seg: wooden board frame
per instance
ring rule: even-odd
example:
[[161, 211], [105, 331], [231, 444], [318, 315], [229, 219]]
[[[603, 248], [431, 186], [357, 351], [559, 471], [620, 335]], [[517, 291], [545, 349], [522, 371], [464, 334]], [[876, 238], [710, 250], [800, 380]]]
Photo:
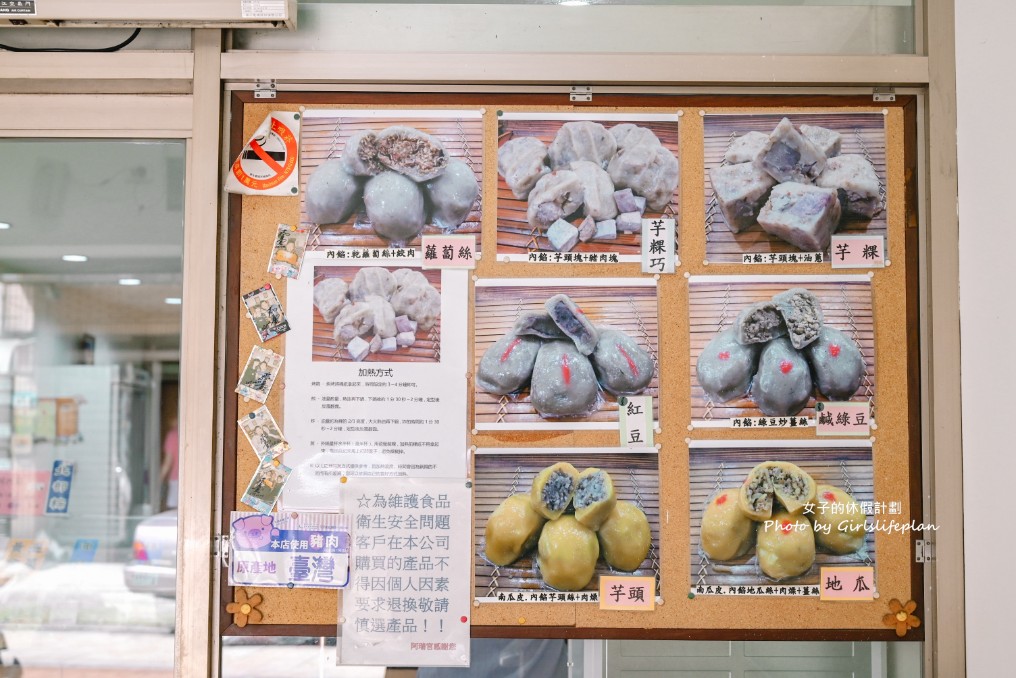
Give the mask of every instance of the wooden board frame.
[[[891, 559], [906, 586], [881, 589], [882, 597], [872, 603], [846, 604], [836, 608], [841, 619], [862, 608], [866, 614], [865, 626], [832, 623], [820, 628], [775, 628], [762, 623], [731, 628], [720, 623], [692, 625], [691, 618], [750, 619], [747, 600], [739, 612], [730, 601], [705, 598], [689, 601], [681, 572], [687, 560], [672, 556], [664, 604], [649, 618], [633, 613], [605, 613], [568, 604], [541, 607], [522, 603], [501, 605], [491, 611], [474, 608], [473, 637], [802, 640], [896, 641], [895, 632], [881, 626], [881, 614], [888, 610], [888, 597], [914, 598], [923, 610], [924, 570], [913, 560], [913, 533]], [[906, 396], [899, 405], [906, 421], [892, 438], [894, 459], [904, 460], [900, 482], [909, 489], [909, 519], [922, 522], [918, 261], [917, 100], [912, 96], [897, 96], [897, 102], [886, 106], [896, 130], [886, 141], [895, 155], [889, 183], [896, 214], [890, 216], [892, 267], [876, 274], [875, 281], [893, 279], [892, 291], [897, 293], [899, 312], [907, 315], [891, 336], [904, 346], [892, 370]], [[704, 242], [694, 242], [704, 214], [701, 161], [701, 112], [858, 108], [874, 111], [870, 98], [846, 96], [692, 96], [617, 95], [597, 97], [593, 109], [681, 109], [684, 113], [681, 132], [682, 268], [661, 284], [660, 297], [688, 297], [682, 274], [793, 273], [829, 273], [827, 265], [801, 265], [792, 270], [776, 267], [747, 271], [739, 264], [704, 264]], [[263, 277], [264, 253], [258, 247], [243, 248], [245, 213], [273, 212], [271, 202], [297, 199], [229, 196], [228, 229], [225, 393], [222, 534], [228, 534], [228, 518], [249, 475], [237, 455], [250, 453], [238, 445], [235, 422], [240, 404], [232, 392], [240, 363], [250, 350], [238, 299], [254, 275]], [[585, 106], [569, 106], [562, 95], [458, 94], [281, 93], [271, 105], [255, 101], [252, 92], [233, 92], [231, 101], [230, 154], [234, 158], [251, 132], [269, 110], [295, 110], [301, 105], [319, 107], [482, 107], [488, 110], [582, 110]], [[338, 610], [335, 592], [265, 589], [265, 623], [238, 628], [222, 610], [219, 630], [224, 636], [334, 635]], [[611, 445], [606, 432], [472, 435], [473, 445], [488, 447]], [[687, 467], [686, 425], [690, 413], [662, 418], [661, 485], [666, 464], [669, 479], [680, 481], [679, 472]], [[548, 264], [499, 263], [491, 257], [480, 261], [479, 277], [568, 277]], [[821, 604], [805, 599], [752, 599], [751, 609], [786, 606], [784, 611], [795, 615]], [[661, 376], [663, 390], [683, 402], [687, 399], [687, 370], [673, 369]], [[638, 263], [579, 267], [579, 275], [639, 276]], [[663, 548], [680, 549], [686, 542], [680, 519], [663, 538]], [[484, 241], [493, 243], [493, 201], [484, 206]], [[732, 431], [700, 429], [691, 435], [705, 439], [735, 438]], [[222, 570], [220, 606], [224, 607], [234, 595]], [[676, 337], [661, 347], [665, 353], [687, 347], [687, 338]], [[671, 503], [686, 502], [686, 488], [677, 483]], [[485, 193], [496, 180], [496, 170], [485, 172]], [[923, 627], [910, 631], [906, 640], [924, 640]], [[879, 446], [875, 443], [876, 477], [880, 474]], [[890, 437], [884, 422], [875, 436]], [[761, 437], [774, 440], [783, 437], [770, 431]], [[288, 210], [298, 215], [298, 204]]]

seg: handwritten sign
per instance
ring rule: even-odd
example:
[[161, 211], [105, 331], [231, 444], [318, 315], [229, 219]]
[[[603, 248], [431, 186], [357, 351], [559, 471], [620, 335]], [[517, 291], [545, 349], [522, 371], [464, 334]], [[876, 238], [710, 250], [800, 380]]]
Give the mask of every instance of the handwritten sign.
[[394, 478], [350, 478], [344, 487], [346, 514], [351, 516], [353, 533], [351, 581], [342, 597], [341, 636], [341, 656], [343, 664], [393, 666], [469, 666], [470, 647], [471, 533], [471, 512], [461, 510], [472, 503], [471, 490], [465, 479]]
[[851, 402], [817, 402], [816, 407], [816, 434], [820, 436], [870, 436], [870, 402]]
[[873, 600], [875, 591], [874, 572], [874, 567], [821, 567], [820, 572], [820, 599], [835, 601], [852, 601]]
[[883, 268], [885, 264], [885, 241], [884, 236], [836, 235], [832, 237], [830, 250], [832, 268]]
[[620, 442], [622, 446], [633, 447], [650, 447], [654, 445], [653, 410], [652, 396], [622, 396], [618, 400], [619, 414]]
[[476, 235], [440, 235], [430, 236], [424, 235], [422, 239], [422, 247], [423, 253], [422, 268], [427, 269], [447, 268], [452, 269], [474, 269], [476, 265]]
[[653, 611], [655, 607], [655, 577], [608, 576], [600, 576], [600, 609], [614, 611]]
[[659, 274], [674, 273], [675, 269], [676, 239], [675, 234], [675, 219], [642, 219], [642, 272]]

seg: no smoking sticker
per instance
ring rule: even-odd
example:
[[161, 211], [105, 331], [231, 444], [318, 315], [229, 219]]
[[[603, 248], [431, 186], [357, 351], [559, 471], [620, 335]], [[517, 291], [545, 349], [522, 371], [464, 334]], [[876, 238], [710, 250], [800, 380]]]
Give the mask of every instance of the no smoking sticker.
[[285, 195], [290, 196], [298, 194], [298, 169], [300, 113], [273, 112], [264, 121], [249, 140], [232, 165], [226, 181], [225, 191], [249, 195]]

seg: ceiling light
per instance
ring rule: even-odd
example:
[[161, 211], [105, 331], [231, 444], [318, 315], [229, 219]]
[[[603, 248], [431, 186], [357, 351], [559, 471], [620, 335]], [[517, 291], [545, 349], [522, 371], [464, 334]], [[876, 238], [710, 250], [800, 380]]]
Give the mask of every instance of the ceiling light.
[[166, 304], [173, 305], [178, 305], [182, 304], [182, 299], [178, 297], [169, 297], [164, 300]]
[[124, 286], [136, 286], [141, 284], [141, 280], [136, 278], [122, 278], [118, 280], [118, 284]]
[[6, 222], [0, 222], [0, 230], [7, 230], [11, 228], [11, 224]]
[[66, 262], [82, 263], [88, 261], [88, 257], [83, 255], [73, 254], [62, 255], [62, 260]]
[[563, 6], [584, 6], [589, 5], [589, 0], [563, 0], [559, 3]]

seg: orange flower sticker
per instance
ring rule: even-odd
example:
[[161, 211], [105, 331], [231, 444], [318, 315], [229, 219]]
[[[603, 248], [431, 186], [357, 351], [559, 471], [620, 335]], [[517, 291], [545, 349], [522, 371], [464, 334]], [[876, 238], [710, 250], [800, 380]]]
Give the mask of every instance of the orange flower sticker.
[[894, 628], [898, 637], [904, 637], [909, 630], [920, 626], [921, 620], [913, 614], [917, 607], [917, 603], [910, 599], [906, 604], [902, 604], [899, 600], [894, 598], [889, 603], [890, 613], [883, 616], [883, 622], [885, 626]]
[[246, 590], [241, 588], [235, 588], [235, 602], [227, 604], [226, 609], [227, 613], [233, 614], [234, 623], [241, 628], [245, 627], [250, 620], [258, 624], [263, 618], [263, 613], [257, 608], [263, 601], [262, 595], [256, 593], [249, 596]]

